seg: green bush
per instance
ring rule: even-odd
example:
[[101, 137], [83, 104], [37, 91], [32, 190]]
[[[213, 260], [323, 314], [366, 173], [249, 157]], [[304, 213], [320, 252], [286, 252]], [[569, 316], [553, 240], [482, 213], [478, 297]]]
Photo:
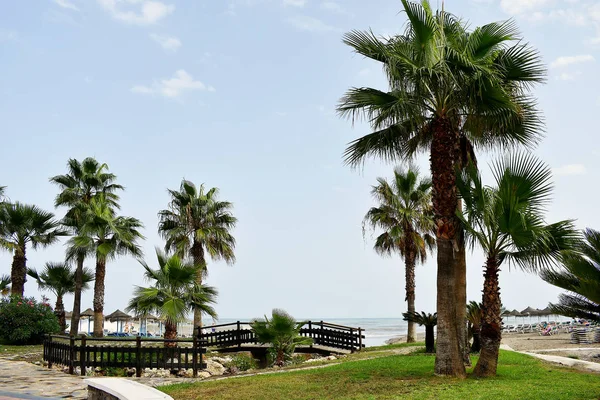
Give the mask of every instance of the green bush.
[[243, 353], [239, 353], [241, 354], [236, 354], [231, 357], [232, 361], [227, 363], [225, 366], [231, 370], [242, 371], [246, 371], [250, 369], [254, 369], [258, 368], [258, 363], [251, 355]]
[[14, 296], [0, 300], [0, 339], [9, 344], [37, 344], [43, 342], [44, 335], [60, 332], [60, 326], [57, 318], [49, 304], [45, 303], [39, 303], [33, 298], [22, 298], [18, 296]]

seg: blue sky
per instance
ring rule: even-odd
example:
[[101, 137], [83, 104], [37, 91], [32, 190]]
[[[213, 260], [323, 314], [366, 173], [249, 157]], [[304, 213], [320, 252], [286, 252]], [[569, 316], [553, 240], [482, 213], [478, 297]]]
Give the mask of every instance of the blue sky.
[[[350, 86], [386, 87], [379, 66], [353, 54], [341, 41], [342, 34], [352, 29], [369, 29], [383, 36], [401, 32], [405, 20], [398, 0], [229, 0], [80, 0], [28, 1], [6, 0], [0, 6], [0, 129], [3, 146], [0, 161], [0, 185], [6, 185], [9, 198], [51, 209], [56, 191], [47, 178], [66, 171], [66, 159], [92, 156], [108, 164], [127, 190], [122, 194], [122, 213], [141, 219], [146, 226], [144, 248], [148, 262], [153, 264], [153, 246], [163, 246], [156, 232], [157, 212], [168, 204], [167, 188], [177, 188], [182, 178], [221, 188], [221, 198], [234, 202], [239, 224], [235, 232], [238, 243], [235, 267], [209, 262], [209, 283], [221, 290], [217, 310], [222, 317], [254, 317], [279, 306], [300, 317], [395, 317], [405, 310], [403, 264], [399, 258], [381, 259], [372, 250], [372, 237], [362, 238], [361, 218], [372, 204], [369, 191], [377, 176], [390, 176], [393, 166], [371, 161], [359, 172], [343, 165], [341, 156], [347, 142], [370, 131], [368, 126], [339, 119], [335, 113], [336, 102]], [[548, 220], [575, 218], [579, 226], [600, 228], [597, 207], [600, 147], [596, 119], [600, 111], [600, 79], [596, 72], [600, 46], [600, 2], [579, 0], [446, 1], [445, 8], [475, 25], [514, 17], [530, 45], [538, 48], [549, 69], [548, 83], [535, 91], [547, 122], [546, 138], [535, 152], [554, 168], [556, 191]], [[543, 307], [560, 292], [532, 275], [506, 270], [501, 275], [503, 303], [511, 308]], [[143, 283], [140, 265], [128, 257], [108, 264], [106, 311], [125, 306], [134, 285]], [[435, 263], [430, 261], [417, 269], [417, 309], [433, 311], [435, 304]], [[468, 260], [468, 299], [480, 299], [483, 257], [476, 251]], [[29, 253], [29, 265], [40, 268], [45, 261], [61, 261], [65, 249], [60, 245]], [[11, 255], [0, 252], [0, 273], [10, 272]], [[26, 294], [40, 296], [34, 281], [27, 282]], [[83, 307], [91, 307], [91, 291], [84, 294]], [[427, 156], [418, 159], [424, 173], [428, 171]], [[492, 155], [479, 154], [484, 166]]]

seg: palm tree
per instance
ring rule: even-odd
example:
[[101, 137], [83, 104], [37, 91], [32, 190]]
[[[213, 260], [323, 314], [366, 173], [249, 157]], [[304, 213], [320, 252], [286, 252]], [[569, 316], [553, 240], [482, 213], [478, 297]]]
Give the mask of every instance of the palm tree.
[[[382, 255], [390, 255], [397, 252], [404, 258], [406, 283], [406, 294], [405, 299], [408, 303], [408, 312], [415, 312], [415, 266], [417, 262], [425, 262], [427, 255], [427, 250], [435, 247], [435, 240], [429, 232], [433, 232], [433, 216], [431, 210], [431, 179], [419, 179], [418, 169], [412, 168], [405, 171], [397, 167], [394, 172], [394, 178], [390, 183], [383, 178], [377, 178], [378, 184], [372, 188], [372, 195], [379, 205], [370, 209], [364, 218], [363, 231], [368, 224], [373, 230], [380, 229], [384, 231], [377, 237], [374, 247], [375, 251]], [[415, 341], [415, 323], [409, 320], [407, 339], [409, 343]]]
[[458, 205], [455, 170], [463, 165], [464, 155], [472, 148], [510, 147], [516, 145], [534, 145], [539, 138], [542, 125], [533, 101], [527, 94], [533, 84], [543, 81], [546, 72], [536, 51], [522, 44], [513, 21], [488, 24], [468, 32], [462, 22], [452, 15], [443, 11], [434, 13], [426, 0], [418, 4], [402, 0], [408, 22], [405, 33], [386, 39], [377, 37], [371, 32], [353, 31], [345, 35], [344, 42], [359, 54], [382, 63], [390, 88], [386, 91], [363, 87], [350, 89], [342, 99], [338, 108], [339, 114], [354, 119], [364, 116], [371, 125], [373, 132], [350, 143], [345, 153], [346, 162], [357, 167], [368, 157], [376, 156], [387, 161], [407, 160], [421, 152], [429, 151], [433, 187], [432, 198], [436, 230], [438, 277], [437, 308], [440, 319], [435, 372], [441, 375], [466, 376], [461, 353], [466, 307], [466, 268], [455, 248], [460, 242], [460, 225], [455, 216]]
[[578, 246], [579, 252], [574, 254], [564, 254], [561, 259], [562, 268], [558, 270], [549, 269], [542, 271], [541, 276], [548, 283], [569, 291], [559, 296], [559, 303], [549, 305], [553, 313], [574, 318], [583, 318], [594, 321], [600, 322], [600, 232], [592, 229], [587, 229], [584, 233], [585, 241]]
[[[71, 230], [72, 234], [77, 235], [84, 223], [83, 216], [86, 212], [86, 208], [92, 199], [102, 196], [114, 208], [119, 209], [117, 190], [123, 190], [122, 186], [115, 183], [117, 176], [108, 172], [108, 165], [99, 163], [93, 158], [89, 157], [80, 162], [75, 159], [68, 159], [68, 174], [51, 177], [50, 181], [58, 186], [61, 191], [55, 199], [55, 207], [65, 206], [69, 208], [62, 223]], [[70, 335], [76, 335], [79, 324], [81, 305], [81, 293], [83, 285], [83, 272], [85, 256], [85, 252], [75, 252], [76, 248], [71, 248], [70, 253], [75, 260], [77, 265], [75, 273], [76, 280]]]
[[95, 256], [96, 260], [94, 292], [94, 321], [93, 336], [98, 337], [103, 337], [103, 320], [106, 266], [107, 261], [111, 260], [124, 255], [131, 255], [135, 257], [140, 257], [144, 254], [137, 243], [138, 239], [144, 238], [139, 230], [144, 225], [137, 219], [129, 217], [116, 216], [113, 208], [109, 202], [105, 201], [103, 195], [91, 200], [87, 207], [87, 212], [83, 214], [83, 224], [78, 230], [78, 235], [72, 237], [69, 241], [69, 249], [67, 253], [68, 258], [75, 257], [80, 254]]
[[[175, 339], [177, 335], [177, 323], [184, 321], [191, 310], [198, 310], [216, 319], [217, 315], [212, 305], [216, 303], [217, 290], [212, 287], [198, 284], [196, 278], [199, 271], [194, 264], [188, 262], [176, 255], [168, 256], [157, 249], [156, 253], [159, 266], [157, 270], [150, 268], [145, 262], [140, 261], [145, 270], [145, 277], [152, 286], [148, 287], [135, 286], [133, 297], [130, 301], [126, 310], [142, 316], [150, 314], [155, 314], [161, 319], [165, 320], [164, 339]], [[165, 343], [166, 347], [175, 343]]]
[[483, 293], [481, 331], [480, 336], [482, 348], [479, 360], [473, 372], [478, 376], [495, 376], [501, 337], [501, 304], [498, 275], [502, 263], [507, 260], [523, 269], [533, 271], [543, 266], [550, 265], [557, 260], [561, 251], [571, 249], [576, 242], [578, 236], [571, 221], [562, 221], [549, 225], [542, 218], [552, 192], [551, 169], [531, 155], [516, 153], [505, 157], [494, 164], [492, 168], [496, 186], [492, 187], [484, 186], [477, 168], [470, 167], [457, 179], [460, 195], [464, 202], [464, 212], [457, 213], [471, 244], [481, 246], [486, 256]]
[[[201, 285], [203, 277], [206, 273], [206, 253], [210, 256], [212, 260], [223, 260], [230, 264], [235, 263], [235, 239], [231, 233], [238, 220], [232, 215], [233, 204], [229, 202], [218, 200], [218, 188], [212, 188], [205, 192], [204, 184], [197, 187], [190, 181], [182, 180], [179, 191], [167, 190], [172, 198], [168, 208], [159, 212], [159, 232], [166, 240], [165, 251], [173, 251], [181, 257], [191, 257], [195, 266], [201, 271], [196, 276], [197, 284]], [[194, 327], [202, 327], [202, 314], [200, 309], [194, 312]]]
[[481, 347], [480, 335], [482, 316], [482, 304], [475, 301], [471, 301], [467, 306], [467, 311], [468, 329], [469, 331], [468, 336], [473, 338], [473, 342], [470, 348], [470, 352], [477, 353], [480, 351]]
[[407, 312], [403, 314], [403, 319], [410, 322], [413, 322], [421, 326], [425, 326], [426, 332], [425, 337], [426, 353], [435, 353], [435, 345], [434, 328], [438, 322], [437, 313], [432, 314], [430, 313], [428, 314], [424, 312], [419, 313], [417, 312]]
[[10, 289], [11, 279], [10, 275], [3, 275], [1, 276], [0, 277], [0, 295], [4, 296], [8, 296], [10, 292], [11, 288]]
[[273, 309], [271, 320], [265, 315], [264, 320], [258, 319], [254, 319], [250, 325], [255, 334], [258, 341], [263, 344], [272, 344], [271, 350], [274, 356], [274, 364], [278, 366], [282, 366], [290, 359], [297, 345], [308, 345], [312, 344], [312, 339], [307, 337], [300, 336], [300, 330], [306, 322], [297, 322], [293, 317], [283, 310], [279, 309]]
[[36, 206], [17, 203], [0, 206], [0, 247], [12, 252], [13, 258], [11, 273], [11, 280], [12, 284], [11, 295], [23, 296], [27, 269], [26, 260], [26, 252], [28, 243], [35, 249], [48, 246], [57, 242], [61, 236], [65, 237], [66, 233], [54, 219], [54, 214], [45, 211]]
[[[55, 312], [58, 317], [62, 333], [66, 328], [65, 311], [63, 301], [64, 295], [74, 293], [75, 289], [75, 271], [69, 266], [64, 263], [59, 263], [47, 262], [43, 271], [39, 273], [34, 269], [28, 269], [27, 274], [37, 281], [39, 289], [45, 290], [49, 290], [55, 294], [57, 299], [56, 301]], [[95, 279], [92, 271], [88, 269], [84, 269], [83, 274], [83, 290], [89, 289], [89, 283]]]

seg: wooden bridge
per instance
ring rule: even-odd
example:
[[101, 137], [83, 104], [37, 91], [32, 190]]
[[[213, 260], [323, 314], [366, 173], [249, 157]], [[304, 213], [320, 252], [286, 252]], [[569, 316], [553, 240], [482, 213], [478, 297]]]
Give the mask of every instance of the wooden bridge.
[[[319, 322], [308, 321], [300, 330], [300, 336], [312, 338], [313, 344], [309, 346], [297, 346], [295, 352], [328, 354], [335, 353], [345, 353], [359, 351], [366, 346], [363, 343], [364, 336], [362, 328], [356, 328], [319, 321]], [[250, 326], [250, 322], [237, 321], [233, 323], [208, 326], [199, 331], [198, 338], [200, 342], [218, 352], [230, 352], [247, 351], [260, 352], [268, 347], [260, 344]]]

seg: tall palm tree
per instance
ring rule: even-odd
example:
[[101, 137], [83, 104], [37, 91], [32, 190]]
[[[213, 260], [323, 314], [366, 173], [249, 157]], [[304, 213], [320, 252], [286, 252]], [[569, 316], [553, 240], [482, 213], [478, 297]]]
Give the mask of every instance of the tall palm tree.
[[[66, 328], [65, 312], [63, 300], [64, 295], [74, 293], [75, 289], [75, 271], [69, 266], [64, 263], [59, 263], [47, 262], [43, 271], [39, 273], [34, 269], [28, 269], [27, 274], [37, 281], [39, 289], [52, 291], [56, 296], [56, 305], [54, 310], [58, 317], [62, 333]], [[83, 290], [89, 289], [89, 283], [95, 279], [92, 271], [84, 268], [83, 275]]]
[[420, 313], [412, 311], [414, 312], [409, 312], [403, 313], [403, 319], [409, 322], [415, 323], [426, 328], [425, 337], [426, 353], [435, 353], [435, 344], [434, 327], [437, 325], [438, 321], [437, 313], [430, 314], [423, 312]]
[[525, 270], [534, 271], [541, 267], [554, 264], [562, 251], [572, 249], [579, 237], [571, 221], [562, 221], [552, 224], [546, 224], [543, 215], [552, 193], [551, 170], [548, 166], [531, 155], [517, 153], [504, 157], [493, 165], [494, 187], [484, 186], [477, 168], [470, 168], [457, 180], [460, 195], [464, 202], [464, 211], [458, 214], [471, 244], [481, 246], [486, 256], [482, 305], [482, 317], [480, 334], [481, 346], [481, 354], [474, 371], [477, 376], [492, 376], [496, 374], [498, 356], [501, 337], [501, 302], [498, 275], [503, 262], [508, 261]]
[[114, 209], [109, 202], [105, 201], [103, 195], [91, 200], [87, 207], [87, 211], [83, 216], [84, 223], [78, 230], [78, 235], [72, 237], [69, 241], [68, 257], [73, 257], [82, 254], [95, 256], [96, 261], [94, 289], [94, 321], [93, 336], [102, 337], [103, 333], [106, 262], [123, 255], [131, 255], [135, 257], [141, 257], [143, 253], [136, 241], [144, 238], [139, 229], [144, 226], [139, 220], [131, 217], [116, 216]]
[[[73, 235], [78, 235], [84, 222], [83, 216], [86, 212], [87, 205], [95, 198], [102, 196], [115, 209], [119, 208], [117, 191], [124, 189], [121, 185], [116, 184], [116, 176], [108, 171], [108, 164], [101, 164], [93, 158], [88, 157], [81, 162], [75, 159], [69, 159], [67, 166], [68, 170], [67, 174], [52, 177], [49, 181], [59, 186], [60, 191], [55, 200], [55, 207], [68, 207], [68, 211], [62, 222], [70, 230]], [[85, 252], [75, 252], [76, 248], [71, 248], [70, 252], [77, 264], [75, 275], [76, 282], [70, 333], [72, 335], [76, 335], [79, 324], [81, 305], [81, 293], [83, 285], [83, 272], [85, 256]]]
[[[176, 255], [168, 256], [157, 249], [158, 269], [152, 269], [145, 262], [140, 261], [145, 270], [145, 278], [152, 286], [146, 287], [135, 286], [134, 294], [126, 310], [141, 315], [155, 314], [161, 319], [165, 320], [164, 339], [175, 339], [177, 335], [177, 323], [184, 321], [191, 310], [198, 310], [216, 319], [217, 315], [212, 305], [216, 303], [217, 290], [213, 287], [197, 284], [196, 277], [200, 272], [193, 263], [188, 262]], [[169, 342], [164, 345], [169, 346]]]
[[[408, 312], [415, 312], [415, 266], [417, 262], [424, 262], [427, 257], [427, 249], [431, 250], [435, 245], [435, 239], [431, 234], [433, 230], [433, 216], [431, 208], [431, 180], [427, 178], [419, 179], [419, 171], [415, 168], [411, 168], [405, 171], [400, 168], [395, 168], [393, 181], [389, 182], [382, 178], [377, 178], [378, 184], [372, 188], [372, 195], [379, 205], [370, 209], [365, 216], [363, 224], [363, 232], [367, 224], [374, 230], [380, 229], [384, 231], [377, 237], [374, 247], [375, 251], [382, 255], [390, 255], [397, 252], [404, 258], [406, 285], [406, 292], [405, 299], [408, 304]], [[415, 342], [416, 328], [414, 321], [409, 321], [408, 326], [407, 342]]]
[[387, 39], [377, 37], [371, 32], [353, 31], [345, 35], [344, 42], [361, 55], [382, 63], [390, 88], [386, 91], [363, 87], [350, 89], [342, 99], [338, 108], [339, 114], [355, 119], [363, 116], [371, 125], [373, 132], [350, 143], [345, 153], [346, 162], [357, 167], [368, 157], [374, 156], [389, 161], [409, 159], [421, 152], [429, 151], [433, 188], [432, 200], [436, 227], [438, 282], [437, 308], [439, 317], [437, 352], [435, 370], [440, 375], [466, 376], [461, 351], [464, 346], [461, 332], [466, 311], [465, 270], [455, 250], [460, 244], [460, 225], [455, 216], [458, 205], [455, 170], [461, 166], [464, 150], [472, 146], [476, 148], [507, 147], [524, 144], [530, 146], [538, 140], [542, 124], [528, 91], [533, 84], [543, 81], [545, 70], [537, 52], [519, 42], [520, 38], [513, 21], [488, 24], [470, 31], [454, 16], [443, 11], [434, 13], [426, 0], [419, 4], [402, 0], [408, 22], [404, 33]]
[[10, 275], [3, 275], [1, 276], [0, 277], [0, 295], [4, 296], [8, 296], [10, 292], [11, 288], [10, 289], [11, 279]]
[[558, 270], [549, 269], [542, 271], [541, 276], [546, 282], [566, 290], [568, 292], [559, 296], [559, 303], [549, 305], [553, 313], [578, 318], [583, 318], [594, 321], [600, 322], [600, 232], [592, 229], [587, 229], [584, 233], [585, 240], [577, 247], [578, 253], [570, 254], [564, 254], [561, 259], [562, 268]]
[[[223, 260], [230, 264], [235, 263], [235, 239], [231, 232], [238, 220], [232, 214], [233, 205], [229, 202], [217, 200], [219, 192], [217, 188], [212, 188], [206, 191], [204, 185], [197, 187], [190, 181], [182, 180], [179, 191], [167, 190], [172, 198], [168, 208], [159, 212], [159, 232], [166, 240], [165, 251], [173, 251], [181, 257], [191, 257], [193, 263], [200, 272], [196, 276], [197, 284], [201, 285], [207, 270], [206, 265], [206, 253], [210, 256], [212, 260]], [[202, 311], [197, 309], [194, 313], [194, 327], [202, 327]]]
[[0, 208], [0, 247], [12, 252], [13, 258], [11, 273], [11, 280], [12, 284], [11, 295], [23, 296], [26, 279], [27, 265], [26, 251], [29, 244], [35, 249], [48, 246], [57, 242], [61, 236], [65, 236], [66, 232], [61, 228], [59, 223], [54, 218], [54, 214], [45, 211], [36, 206], [17, 203], [7, 204]]

